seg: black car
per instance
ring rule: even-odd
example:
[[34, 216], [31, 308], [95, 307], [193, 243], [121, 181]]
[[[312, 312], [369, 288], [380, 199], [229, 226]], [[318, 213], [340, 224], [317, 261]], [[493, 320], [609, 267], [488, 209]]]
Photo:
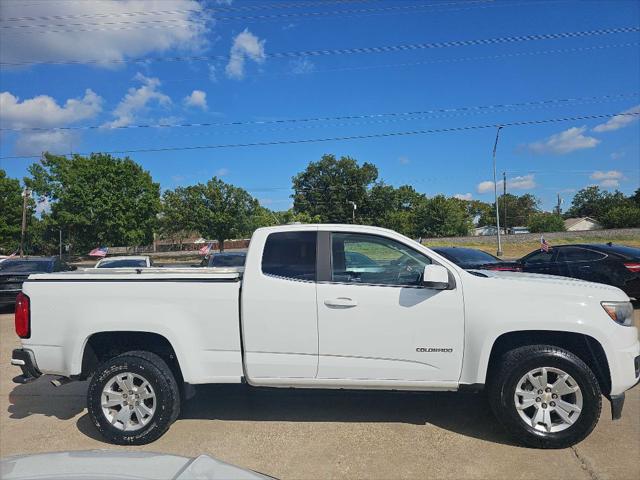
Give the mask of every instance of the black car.
[[30, 274], [37, 273], [47, 273], [72, 270], [76, 268], [63, 262], [57, 257], [29, 257], [27, 258], [11, 258], [0, 262], [0, 307], [15, 304], [17, 294], [21, 291], [22, 284]]
[[516, 262], [510, 262], [504, 261], [490, 254], [480, 250], [470, 248], [458, 247], [433, 247], [431, 249], [464, 269], [477, 269], [507, 271], [521, 271], [521, 266]]
[[219, 253], [211, 254], [203, 259], [200, 265], [202, 267], [218, 267], [222, 268], [227, 267], [243, 267], [246, 259], [246, 252], [221, 252]]
[[532, 252], [519, 260], [524, 272], [538, 273], [563, 276], [616, 286], [621, 289], [630, 297], [640, 301], [640, 248], [608, 243], [606, 244], [579, 244], [552, 246], [548, 252], [539, 250]]

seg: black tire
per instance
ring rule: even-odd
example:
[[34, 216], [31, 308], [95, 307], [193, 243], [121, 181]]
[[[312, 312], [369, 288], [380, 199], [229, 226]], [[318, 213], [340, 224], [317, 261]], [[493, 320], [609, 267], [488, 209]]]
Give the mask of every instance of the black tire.
[[[508, 352], [495, 364], [496, 372], [490, 372], [488, 391], [489, 402], [495, 415], [507, 430], [519, 443], [536, 448], [566, 448], [578, 443], [591, 433], [599, 419], [602, 403], [600, 386], [591, 369], [576, 355], [559, 347], [544, 345], [534, 345], [517, 348]], [[541, 431], [525, 423], [518, 412], [514, 398], [517, 384], [521, 378], [534, 369], [542, 367], [555, 368], [568, 373], [577, 383], [582, 394], [582, 408], [575, 422], [566, 429], [555, 432]]]
[[[142, 351], [130, 351], [117, 356], [99, 365], [90, 382], [87, 395], [88, 412], [92, 421], [96, 428], [109, 442], [120, 445], [143, 445], [154, 441], [164, 434], [179, 415], [180, 407], [180, 391], [174, 375], [163, 359], [153, 353]], [[155, 393], [156, 408], [152, 416], [146, 425], [138, 430], [124, 431], [111, 424], [102, 410], [101, 401], [102, 393], [105, 385], [117, 375], [125, 372], [129, 372], [141, 376], [149, 382]]]

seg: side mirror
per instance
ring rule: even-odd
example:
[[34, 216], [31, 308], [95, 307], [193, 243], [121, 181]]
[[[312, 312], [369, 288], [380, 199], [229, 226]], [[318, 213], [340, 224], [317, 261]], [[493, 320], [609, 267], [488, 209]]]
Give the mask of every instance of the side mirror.
[[448, 270], [441, 265], [429, 264], [425, 266], [423, 276], [423, 285], [428, 288], [440, 290], [446, 290], [449, 286], [449, 277]]

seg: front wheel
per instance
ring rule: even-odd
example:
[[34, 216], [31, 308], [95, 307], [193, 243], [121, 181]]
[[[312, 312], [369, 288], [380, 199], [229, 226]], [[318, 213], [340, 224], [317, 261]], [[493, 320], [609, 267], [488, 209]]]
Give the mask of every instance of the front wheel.
[[493, 410], [497, 418], [520, 443], [537, 448], [563, 448], [571, 446], [583, 440], [593, 429], [597, 423], [601, 410], [601, 392], [598, 382], [590, 368], [579, 358], [569, 351], [554, 346], [536, 345], [517, 348], [506, 353], [496, 367], [489, 384], [489, 399]]
[[90, 382], [87, 395], [88, 411], [93, 423], [100, 433], [110, 442], [122, 445], [140, 445], [152, 442], [161, 436], [177, 418], [180, 406], [180, 395], [177, 383], [171, 370], [161, 358], [153, 353], [141, 351], [127, 352], [107, 361], [98, 367]]

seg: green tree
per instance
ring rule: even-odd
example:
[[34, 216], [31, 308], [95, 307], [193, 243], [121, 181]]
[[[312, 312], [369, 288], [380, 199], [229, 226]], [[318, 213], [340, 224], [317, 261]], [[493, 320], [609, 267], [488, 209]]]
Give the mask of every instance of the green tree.
[[294, 212], [299, 213], [305, 213], [311, 216], [319, 216], [322, 222], [352, 223], [353, 207], [349, 202], [353, 202], [357, 205], [356, 222], [362, 216], [362, 212], [366, 212], [366, 205], [368, 189], [376, 180], [378, 176], [378, 170], [373, 164], [365, 163], [360, 167], [355, 159], [347, 157], [341, 157], [338, 161], [334, 155], [324, 155], [320, 161], [310, 163], [304, 171], [293, 177], [293, 186]]
[[[22, 194], [22, 189], [19, 180], [7, 177], [6, 172], [0, 168], [0, 252], [12, 253], [18, 249], [20, 243], [23, 201]], [[30, 210], [29, 216], [30, 218], [32, 213]]]
[[629, 202], [629, 204], [615, 206], [602, 214], [599, 219], [602, 224], [605, 228], [629, 228], [640, 227], [640, 207], [636, 206]]
[[404, 185], [397, 188], [380, 182], [372, 187], [368, 193], [367, 200], [363, 209], [366, 216], [366, 223], [391, 229], [411, 237], [416, 237], [421, 234], [416, 221], [416, 209], [427, 199], [424, 195], [417, 192], [412, 186]]
[[[540, 202], [533, 194], [526, 194], [519, 196], [511, 194], [507, 194], [499, 196], [498, 201], [501, 227], [504, 227], [505, 207], [507, 214], [507, 227], [520, 226], [528, 225], [531, 216], [539, 212], [539, 206]], [[485, 209], [481, 212], [481, 216], [479, 222], [479, 226], [489, 225], [496, 226], [495, 211], [495, 203], [492, 203], [490, 209]]]
[[539, 212], [530, 216], [528, 224], [528, 229], [533, 233], [559, 232], [566, 231], [562, 217], [556, 214], [547, 212]]
[[74, 251], [81, 252], [99, 245], [142, 245], [151, 243], [160, 205], [159, 183], [154, 183], [150, 174], [129, 158], [119, 159], [106, 154], [93, 154], [88, 157], [77, 155], [70, 158], [46, 153], [40, 162], [29, 166], [30, 178], [25, 178], [25, 183], [40, 196], [49, 199], [51, 206], [49, 224], [64, 229]]
[[468, 212], [465, 201], [442, 195], [438, 195], [432, 198], [427, 199], [418, 206], [416, 210], [416, 222], [421, 236], [432, 237], [461, 236], [467, 235], [472, 226], [472, 219]]
[[198, 184], [187, 188], [189, 201], [193, 205], [192, 212], [194, 224], [194, 230], [199, 232], [205, 237], [218, 240], [220, 250], [224, 251], [224, 240], [247, 236], [252, 232], [254, 216], [260, 207], [258, 201], [243, 189], [227, 183], [216, 177], [214, 177], [205, 184]]
[[174, 190], [167, 190], [162, 194], [161, 210], [159, 217], [159, 227], [160, 233], [163, 237], [172, 239], [172, 241], [181, 245], [184, 238], [197, 231], [197, 225], [193, 214], [198, 201], [198, 196], [196, 191], [189, 187], [179, 187]]
[[565, 215], [567, 218], [572, 217], [591, 217], [600, 221], [602, 217], [612, 208], [628, 204], [630, 200], [626, 198], [622, 192], [616, 190], [612, 193], [605, 190], [601, 190], [599, 186], [590, 186], [578, 191], [573, 198], [571, 206], [567, 211]]
[[638, 188], [630, 198], [631, 202], [633, 202], [633, 204], [639, 208], [640, 208], [640, 188]]

